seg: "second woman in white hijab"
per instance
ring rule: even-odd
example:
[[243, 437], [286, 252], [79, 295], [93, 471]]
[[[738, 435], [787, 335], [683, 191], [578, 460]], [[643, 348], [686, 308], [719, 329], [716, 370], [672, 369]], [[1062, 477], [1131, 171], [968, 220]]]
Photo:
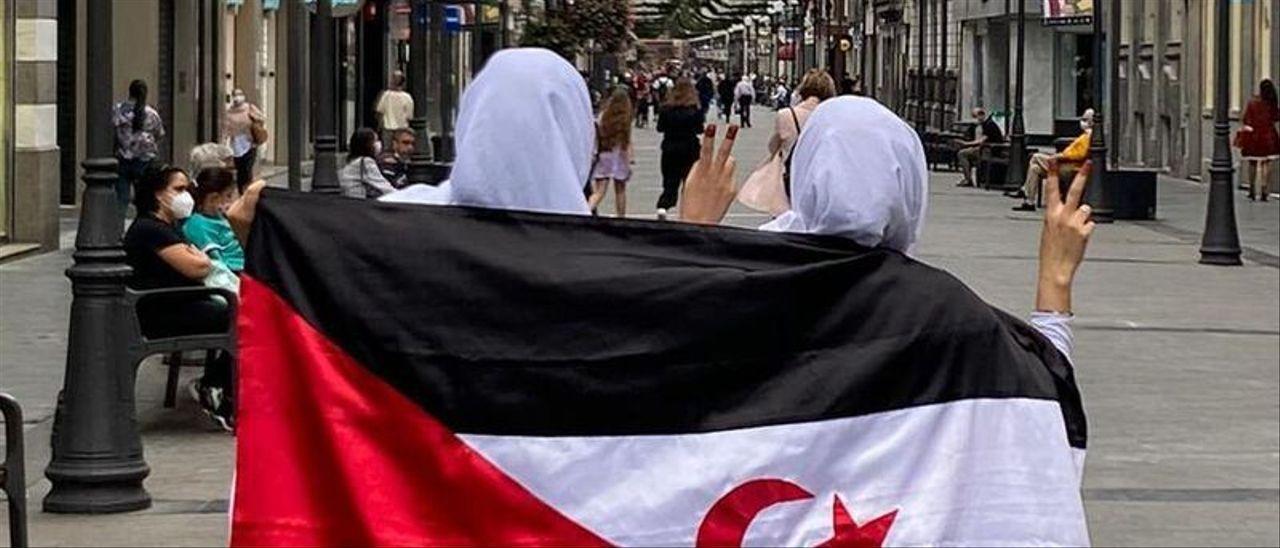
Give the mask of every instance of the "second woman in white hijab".
[[462, 96], [456, 131], [456, 160], [449, 180], [439, 186], [415, 185], [381, 198], [385, 201], [461, 205], [572, 214], [590, 213], [583, 191], [594, 153], [595, 127], [589, 93], [579, 73], [565, 60], [549, 50], [533, 48], [503, 50], [493, 55]]
[[[924, 150], [915, 132], [893, 113], [874, 100], [858, 97], [840, 97], [820, 104], [803, 129], [792, 158], [791, 209], [760, 229], [764, 230], [832, 235], [848, 238], [870, 248], [886, 248], [910, 254], [922, 231], [928, 202], [928, 174]], [[1040, 252], [1040, 276], [1031, 323], [1070, 359], [1073, 348], [1071, 321], [1071, 285], [1094, 226], [1089, 205], [1079, 205], [1089, 170], [1087, 166], [1078, 173], [1065, 200], [1059, 195], [1056, 168], [1052, 171]], [[732, 162], [723, 151], [717, 156], [713, 144], [704, 137], [702, 154], [685, 188], [686, 209], [712, 213], [685, 218], [695, 222], [718, 223], [732, 200]]]

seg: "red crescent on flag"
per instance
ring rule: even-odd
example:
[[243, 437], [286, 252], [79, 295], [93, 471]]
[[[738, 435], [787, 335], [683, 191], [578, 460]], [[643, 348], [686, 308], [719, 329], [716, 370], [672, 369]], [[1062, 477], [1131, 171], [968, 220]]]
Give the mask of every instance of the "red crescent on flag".
[[796, 484], [780, 479], [755, 479], [739, 485], [716, 501], [708, 511], [699, 526], [695, 546], [700, 547], [740, 547], [746, 532], [752, 522], [761, 511], [776, 504], [813, 498], [812, 494]]

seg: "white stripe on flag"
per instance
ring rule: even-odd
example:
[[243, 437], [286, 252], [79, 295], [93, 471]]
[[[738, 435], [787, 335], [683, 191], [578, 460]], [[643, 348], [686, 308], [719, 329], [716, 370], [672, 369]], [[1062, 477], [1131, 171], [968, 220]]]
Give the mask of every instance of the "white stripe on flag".
[[885, 545], [1084, 545], [1088, 543], [1076, 457], [1068, 444], [1058, 402], [1027, 399], [984, 399], [929, 405], [857, 417], [698, 434], [635, 436], [545, 437], [462, 435], [463, 440], [547, 503], [609, 541], [624, 545], [692, 545], [707, 510], [730, 490], [754, 479], [776, 478], [790, 482], [813, 494], [813, 498], [781, 503], [762, 510], [746, 529], [746, 545], [810, 546], [832, 538], [834, 497], [838, 497], [859, 527], [896, 510]]

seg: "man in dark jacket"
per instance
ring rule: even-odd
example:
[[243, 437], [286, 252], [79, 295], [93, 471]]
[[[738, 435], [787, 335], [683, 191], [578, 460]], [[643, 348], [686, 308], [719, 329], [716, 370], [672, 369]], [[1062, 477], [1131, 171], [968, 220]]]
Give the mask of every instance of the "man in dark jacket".
[[724, 117], [726, 123], [729, 123], [732, 112], [732, 106], [735, 99], [734, 94], [735, 82], [726, 75], [721, 76], [720, 80], [717, 87], [717, 91], [720, 104], [720, 115]]
[[711, 104], [715, 99], [716, 93], [716, 87], [708, 71], [703, 71], [695, 84], [699, 97], [701, 109], [704, 117], [708, 111]]

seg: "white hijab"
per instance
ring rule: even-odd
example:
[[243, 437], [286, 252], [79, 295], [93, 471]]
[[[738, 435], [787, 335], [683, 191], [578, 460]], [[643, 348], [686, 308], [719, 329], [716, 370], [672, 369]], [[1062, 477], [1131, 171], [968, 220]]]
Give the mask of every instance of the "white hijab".
[[580, 74], [565, 60], [549, 50], [533, 48], [507, 49], [495, 53], [463, 94], [456, 129], [456, 159], [449, 180], [437, 187], [415, 185], [383, 197], [383, 201], [459, 205], [586, 215], [589, 211], [583, 192], [594, 153], [595, 127], [589, 94]]
[[893, 113], [874, 100], [860, 97], [845, 96], [823, 102], [813, 111], [803, 128], [792, 157], [791, 209], [764, 226], [762, 230], [836, 235], [848, 238], [868, 247], [883, 247], [909, 253], [922, 232], [927, 205], [928, 175], [924, 149], [915, 131]]

